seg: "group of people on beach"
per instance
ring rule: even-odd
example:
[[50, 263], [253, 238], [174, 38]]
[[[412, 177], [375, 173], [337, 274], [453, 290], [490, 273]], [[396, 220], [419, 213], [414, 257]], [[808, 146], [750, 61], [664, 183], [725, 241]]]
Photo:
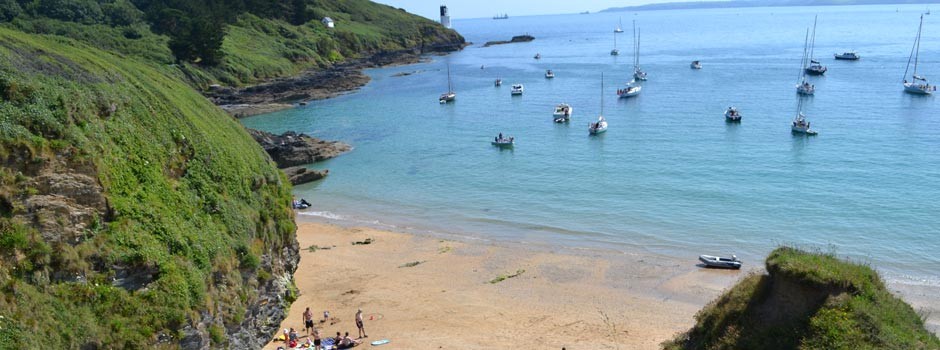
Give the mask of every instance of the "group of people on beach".
[[[364, 329], [364, 324], [362, 310], [358, 309], [355, 315], [355, 322], [358, 329], [358, 338], [352, 338], [347, 331], [344, 336], [340, 332], [336, 332], [336, 337], [322, 338], [320, 332], [315, 323], [313, 313], [308, 306], [302, 315], [304, 328], [307, 334], [306, 340], [303, 344], [299, 344], [300, 338], [294, 328], [285, 331], [284, 340], [287, 344], [288, 349], [299, 348], [321, 350], [326, 348], [326, 346], [332, 346], [331, 349], [348, 349], [361, 344], [361, 339], [368, 337]], [[330, 320], [330, 312], [324, 311], [323, 318], [319, 323], [324, 323]], [[283, 349], [283, 347], [278, 347], [279, 350]]]

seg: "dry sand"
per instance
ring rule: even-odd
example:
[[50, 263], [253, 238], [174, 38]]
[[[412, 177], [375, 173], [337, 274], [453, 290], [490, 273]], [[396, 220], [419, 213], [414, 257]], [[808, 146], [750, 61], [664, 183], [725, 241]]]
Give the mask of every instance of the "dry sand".
[[[748, 272], [698, 268], [694, 255], [685, 260], [646, 254], [627, 254], [617, 251], [591, 250], [563, 250], [557, 247], [525, 245], [501, 242], [441, 240], [437, 238], [363, 228], [345, 228], [328, 224], [299, 222], [298, 232], [302, 258], [294, 279], [301, 293], [281, 328], [295, 327], [302, 336], [302, 312], [308, 306], [319, 318], [326, 309], [339, 321], [317, 324], [324, 336], [334, 335], [339, 331], [356, 335], [354, 316], [357, 308], [363, 309], [368, 340], [390, 339], [384, 349], [468, 349], [481, 347], [543, 349], [656, 349], [660, 343], [691, 327], [695, 312]], [[514, 273], [524, 269], [520, 276], [490, 284], [496, 276]], [[351, 245], [370, 237], [375, 241], [368, 245]], [[331, 248], [308, 251], [310, 245]], [[284, 343], [271, 343], [264, 349], [273, 349]], [[422, 262], [412, 268], [402, 266], [415, 261]]]

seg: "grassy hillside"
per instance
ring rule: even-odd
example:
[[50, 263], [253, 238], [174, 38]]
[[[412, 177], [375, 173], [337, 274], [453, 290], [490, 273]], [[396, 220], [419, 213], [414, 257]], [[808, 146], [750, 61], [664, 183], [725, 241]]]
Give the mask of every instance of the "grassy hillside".
[[[290, 252], [296, 250], [288, 183], [239, 124], [184, 83], [185, 79], [178, 69], [146, 59], [132, 59], [59, 36], [41, 36], [0, 28], [0, 275], [0, 349], [23, 348], [139, 348], [160, 345], [173, 348], [196, 331], [211, 335], [215, 346], [225, 343], [225, 333], [234, 331], [245, 318], [247, 310], [278, 277], [289, 276]], [[166, 51], [139, 54], [162, 56]]]
[[811, 253], [784, 247], [772, 252], [766, 262], [768, 275], [755, 274], [747, 277], [730, 290], [699, 312], [696, 317], [697, 323], [691, 330], [664, 344], [666, 349], [940, 349], [940, 340], [924, 328], [923, 320], [910, 306], [890, 293], [875, 271], [867, 266], [839, 260], [831, 254]]
[[[0, 0], [0, 25], [31, 33], [60, 35], [78, 40], [98, 48], [163, 64], [177, 64], [191, 83], [202, 90], [212, 83], [234, 86], [242, 86], [266, 79], [294, 74], [303, 69], [322, 68], [351, 59], [367, 57], [378, 52], [404, 50], [445, 51], [458, 49], [464, 40], [459, 34], [432, 21], [391, 7], [366, 0], [213, 0], [191, 1], [155, 0]], [[320, 21], [324, 16], [333, 18], [337, 27], [329, 30]], [[69, 11], [58, 10], [64, 5]], [[2, 10], [12, 6], [17, 10]]]

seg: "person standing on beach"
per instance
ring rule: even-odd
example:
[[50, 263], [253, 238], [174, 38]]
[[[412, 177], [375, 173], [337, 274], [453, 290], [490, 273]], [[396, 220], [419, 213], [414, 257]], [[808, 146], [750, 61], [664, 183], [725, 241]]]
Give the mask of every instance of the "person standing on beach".
[[362, 315], [362, 311], [360, 307], [357, 312], [355, 316], [355, 320], [359, 333], [359, 338], [366, 338], [368, 337], [365, 332], [364, 329], [364, 325]]
[[309, 307], [308, 306], [303, 314], [303, 323], [305, 327], [308, 336], [310, 336], [311, 329], [315, 328], [314, 327], [314, 324], [312, 312], [311, 312]]

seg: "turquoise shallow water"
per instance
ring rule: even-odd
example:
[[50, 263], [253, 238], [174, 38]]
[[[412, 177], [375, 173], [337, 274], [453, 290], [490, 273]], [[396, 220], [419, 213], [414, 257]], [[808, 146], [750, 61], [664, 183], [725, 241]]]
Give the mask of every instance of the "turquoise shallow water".
[[[369, 224], [407, 230], [468, 235], [479, 238], [635, 249], [680, 256], [732, 252], [754, 261], [782, 243], [819, 247], [875, 264], [894, 281], [940, 285], [940, 200], [940, 100], [903, 94], [900, 82], [917, 28], [919, 6], [840, 7], [731, 9], [521, 17], [497, 21], [487, 19], [457, 20], [454, 27], [476, 45], [449, 56], [431, 57], [431, 62], [367, 71], [374, 80], [357, 92], [299, 108], [242, 120], [246, 126], [276, 132], [294, 130], [353, 144], [355, 151], [316, 166], [332, 170], [326, 181], [295, 187], [295, 192], [315, 204], [306, 214], [350, 224]], [[804, 33], [819, 13], [816, 55], [830, 70], [824, 77], [811, 78], [818, 91], [803, 108], [820, 135], [814, 138], [794, 137], [788, 128], [796, 107], [795, 90]], [[631, 23], [635, 18], [642, 29], [642, 64], [650, 76], [638, 98], [618, 101], [614, 91], [629, 79]], [[940, 21], [926, 15], [921, 54], [921, 73], [940, 78]], [[600, 112], [600, 72], [606, 76], [605, 114], [611, 126], [603, 136], [589, 138], [586, 125]], [[561, 101], [573, 104], [575, 111], [570, 125], [552, 124], [552, 107]], [[458, 95], [456, 103], [440, 106], [436, 97], [446, 90], [446, 64], [450, 66]], [[481, 48], [479, 44], [528, 32], [537, 38], [534, 42]], [[488, 143], [499, 131], [517, 137], [515, 150], [498, 150]], [[722, 110], [737, 105], [745, 116], [739, 125], [725, 124]], [[610, 57], [616, 21], [622, 15], [626, 32], [617, 37], [622, 56]], [[863, 59], [856, 62], [834, 61], [831, 53], [857, 49]], [[511, 98], [509, 84], [525, 83], [525, 96]], [[690, 70], [689, 61], [701, 59], [704, 70]], [[557, 73], [555, 80], [545, 80], [542, 74], [549, 67]], [[491, 84], [498, 74], [505, 82], [500, 89]], [[399, 78], [392, 74], [416, 70], [420, 73]]]

